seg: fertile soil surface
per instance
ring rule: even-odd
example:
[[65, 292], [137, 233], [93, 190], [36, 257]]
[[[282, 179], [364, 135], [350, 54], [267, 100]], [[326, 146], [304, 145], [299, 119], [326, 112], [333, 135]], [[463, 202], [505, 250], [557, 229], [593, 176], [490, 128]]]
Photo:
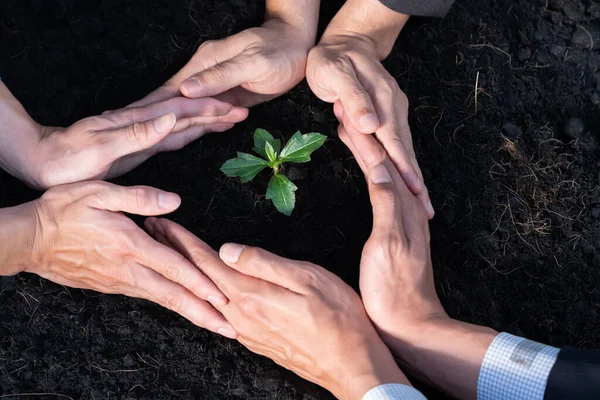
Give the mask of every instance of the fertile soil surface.
[[[431, 224], [433, 259], [438, 292], [450, 316], [559, 346], [600, 347], [600, 273], [598, 267], [600, 248], [600, 4], [589, 0], [480, 1], [458, 0], [445, 20], [412, 19], [385, 64], [411, 100], [411, 122], [417, 153], [438, 214]], [[365, 183], [356, 162], [335, 135], [337, 125], [330, 106], [320, 102], [304, 82], [287, 95], [252, 110], [248, 120], [227, 133], [210, 135], [178, 152], [159, 155], [115, 182], [126, 185], [145, 184], [180, 193], [184, 203], [171, 217], [215, 247], [228, 240], [257, 245], [291, 258], [308, 260], [330, 269], [356, 288], [360, 251], [370, 231], [371, 215]], [[197, 328], [175, 314], [144, 301], [65, 288], [30, 274], [0, 279], [0, 399], [21, 393], [56, 393], [42, 398], [105, 399], [145, 398], [162, 399], [328, 399], [332, 396], [235, 343]], [[263, 2], [236, 0], [101, 0], [4, 0], [0, 2], [0, 73], [6, 84], [40, 123], [65, 126], [79, 119], [129, 104], [164, 82], [184, 64], [203, 40], [223, 37], [262, 22]], [[310, 163], [287, 169], [299, 187], [296, 211], [290, 219], [277, 213], [264, 195], [268, 175], [244, 185], [221, 174], [218, 167], [237, 150], [251, 149], [251, 132], [258, 126], [286, 139], [295, 131], [320, 131], [331, 137]], [[0, 173], [0, 206], [13, 206], [40, 196], [6, 174]], [[339, 3], [327, 0], [321, 25], [330, 19]]]

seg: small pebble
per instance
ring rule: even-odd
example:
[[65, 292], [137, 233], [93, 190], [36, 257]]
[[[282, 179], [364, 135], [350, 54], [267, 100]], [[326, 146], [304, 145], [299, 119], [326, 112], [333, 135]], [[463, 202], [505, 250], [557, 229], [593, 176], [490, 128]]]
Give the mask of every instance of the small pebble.
[[523, 132], [522, 128], [515, 124], [511, 122], [508, 122], [503, 125], [502, 130], [503, 134], [510, 139], [517, 139], [522, 136]]
[[568, 138], [573, 139], [580, 135], [584, 132], [585, 128], [584, 122], [579, 118], [573, 117], [568, 120], [564, 127], [564, 132]]
[[564, 46], [558, 45], [553, 45], [550, 50], [550, 52], [554, 55], [558, 57], [560, 57], [564, 56], [566, 49]]
[[517, 56], [518, 60], [522, 62], [529, 60], [531, 56], [531, 50], [529, 47], [525, 47], [520, 49], [519, 50]]
[[571, 40], [573, 45], [582, 48], [591, 48], [593, 45], [593, 40], [589, 32], [579, 26], [573, 34]]
[[600, 92], [594, 92], [591, 96], [591, 100], [594, 105], [600, 105]]

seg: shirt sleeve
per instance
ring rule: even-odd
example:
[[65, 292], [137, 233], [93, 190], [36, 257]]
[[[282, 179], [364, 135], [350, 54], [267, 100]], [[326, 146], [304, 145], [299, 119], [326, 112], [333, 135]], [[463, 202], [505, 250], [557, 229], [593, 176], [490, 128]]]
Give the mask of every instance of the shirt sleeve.
[[505, 333], [500, 333], [493, 341], [486, 354], [481, 368], [478, 383], [478, 400], [543, 400], [549, 375], [556, 361], [559, 349]]
[[443, 18], [447, 13], [454, 2], [454, 0], [380, 0], [382, 4], [395, 11], [405, 14], [415, 16], [438, 17]]
[[386, 384], [375, 387], [366, 393], [362, 400], [426, 400], [426, 398], [417, 390], [413, 387], [401, 384]]

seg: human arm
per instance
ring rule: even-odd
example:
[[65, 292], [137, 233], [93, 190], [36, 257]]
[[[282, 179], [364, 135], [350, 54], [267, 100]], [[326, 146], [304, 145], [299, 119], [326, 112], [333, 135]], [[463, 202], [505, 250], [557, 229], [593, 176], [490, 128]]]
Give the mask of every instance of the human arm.
[[330, 23], [317, 45], [310, 51], [307, 64], [307, 80], [312, 90], [321, 100], [331, 103], [339, 102], [345, 112], [348, 122], [357, 130], [366, 134], [374, 133], [377, 138], [384, 146], [411, 191], [418, 196], [427, 210], [430, 219], [434, 213], [414, 152], [408, 118], [408, 100], [396, 81], [381, 64], [381, 60], [389, 54], [397, 37], [409, 16], [393, 11], [376, 0], [348, 0]]
[[[158, 241], [179, 251], [202, 270], [230, 300], [228, 304], [216, 306], [238, 333], [238, 340], [252, 351], [270, 358], [278, 364], [331, 391], [337, 398], [345, 400], [360, 400], [371, 390], [382, 384], [400, 384], [405, 392], [413, 396], [406, 399], [424, 399], [410, 385], [369, 321], [358, 295], [336, 276], [314, 264], [286, 259], [260, 249], [228, 243], [222, 247], [219, 254], [181, 226], [164, 219], [149, 218], [144, 225]], [[373, 394], [364, 399], [385, 399]]]
[[557, 349], [504, 333], [500, 334], [491, 329], [451, 319], [444, 311], [435, 292], [429, 245], [429, 232], [425, 210], [409, 191], [382, 146], [372, 137], [364, 135], [345, 125], [339, 128], [339, 135], [352, 151], [367, 179], [373, 211], [373, 231], [362, 253], [360, 287], [365, 308], [381, 336], [397, 358], [404, 371], [461, 399], [542, 399], [550, 371], [556, 358]]
[[172, 212], [179, 207], [181, 199], [175, 194], [144, 186], [124, 187], [98, 181], [58, 186], [50, 189], [38, 200], [19, 206], [0, 210], [0, 275], [12, 275], [22, 272], [33, 273], [56, 283], [76, 288], [90, 289], [109, 294], [119, 294], [141, 298], [157, 303], [178, 313], [197, 325], [230, 337], [236, 337], [235, 331], [210, 304], [226, 303], [227, 299], [207, 277], [177, 252], [156, 242], [123, 213], [143, 215], [160, 215]]
[[213, 96], [236, 105], [248, 107], [270, 100], [290, 90], [304, 78], [307, 55], [310, 48], [314, 45], [317, 29], [320, 0], [267, 0], [265, 21], [261, 26], [248, 29], [223, 39], [204, 42], [185, 66], [167, 82], [155, 91], [132, 105], [142, 105], [171, 98], [182, 94], [190, 98]]
[[118, 176], [134, 168], [153, 155], [159, 152], [179, 149], [208, 132], [227, 130], [247, 116], [248, 110], [209, 98], [191, 100], [183, 98], [177, 98], [140, 107], [116, 110], [81, 120], [66, 128], [42, 126], [33, 120], [21, 104], [11, 93], [4, 83], [0, 83], [0, 167], [32, 187], [40, 189], [84, 180], [105, 179]]

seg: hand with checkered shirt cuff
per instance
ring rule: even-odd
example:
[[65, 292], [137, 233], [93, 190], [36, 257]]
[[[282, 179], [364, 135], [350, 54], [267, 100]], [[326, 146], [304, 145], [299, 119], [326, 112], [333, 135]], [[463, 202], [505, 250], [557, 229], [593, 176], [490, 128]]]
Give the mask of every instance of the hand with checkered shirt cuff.
[[[549, 373], [558, 350], [506, 334], [499, 334], [491, 329], [451, 319], [445, 312], [436, 294], [431, 260], [427, 214], [421, 203], [410, 191], [384, 148], [373, 136], [361, 134], [349, 123], [343, 123], [338, 130], [340, 137], [352, 152], [367, 178], [373, 210], [373, 231], [363, 250], [361, 262], [360, 289], [365, 309], [381, 337], [396, 357], [403, 371], [460, 399], [521, 399], [542, 400]], [[364, 399], [402, 399], [407, 398], [390, 394], [391, 387], [379, 388], [381, 396]]]

